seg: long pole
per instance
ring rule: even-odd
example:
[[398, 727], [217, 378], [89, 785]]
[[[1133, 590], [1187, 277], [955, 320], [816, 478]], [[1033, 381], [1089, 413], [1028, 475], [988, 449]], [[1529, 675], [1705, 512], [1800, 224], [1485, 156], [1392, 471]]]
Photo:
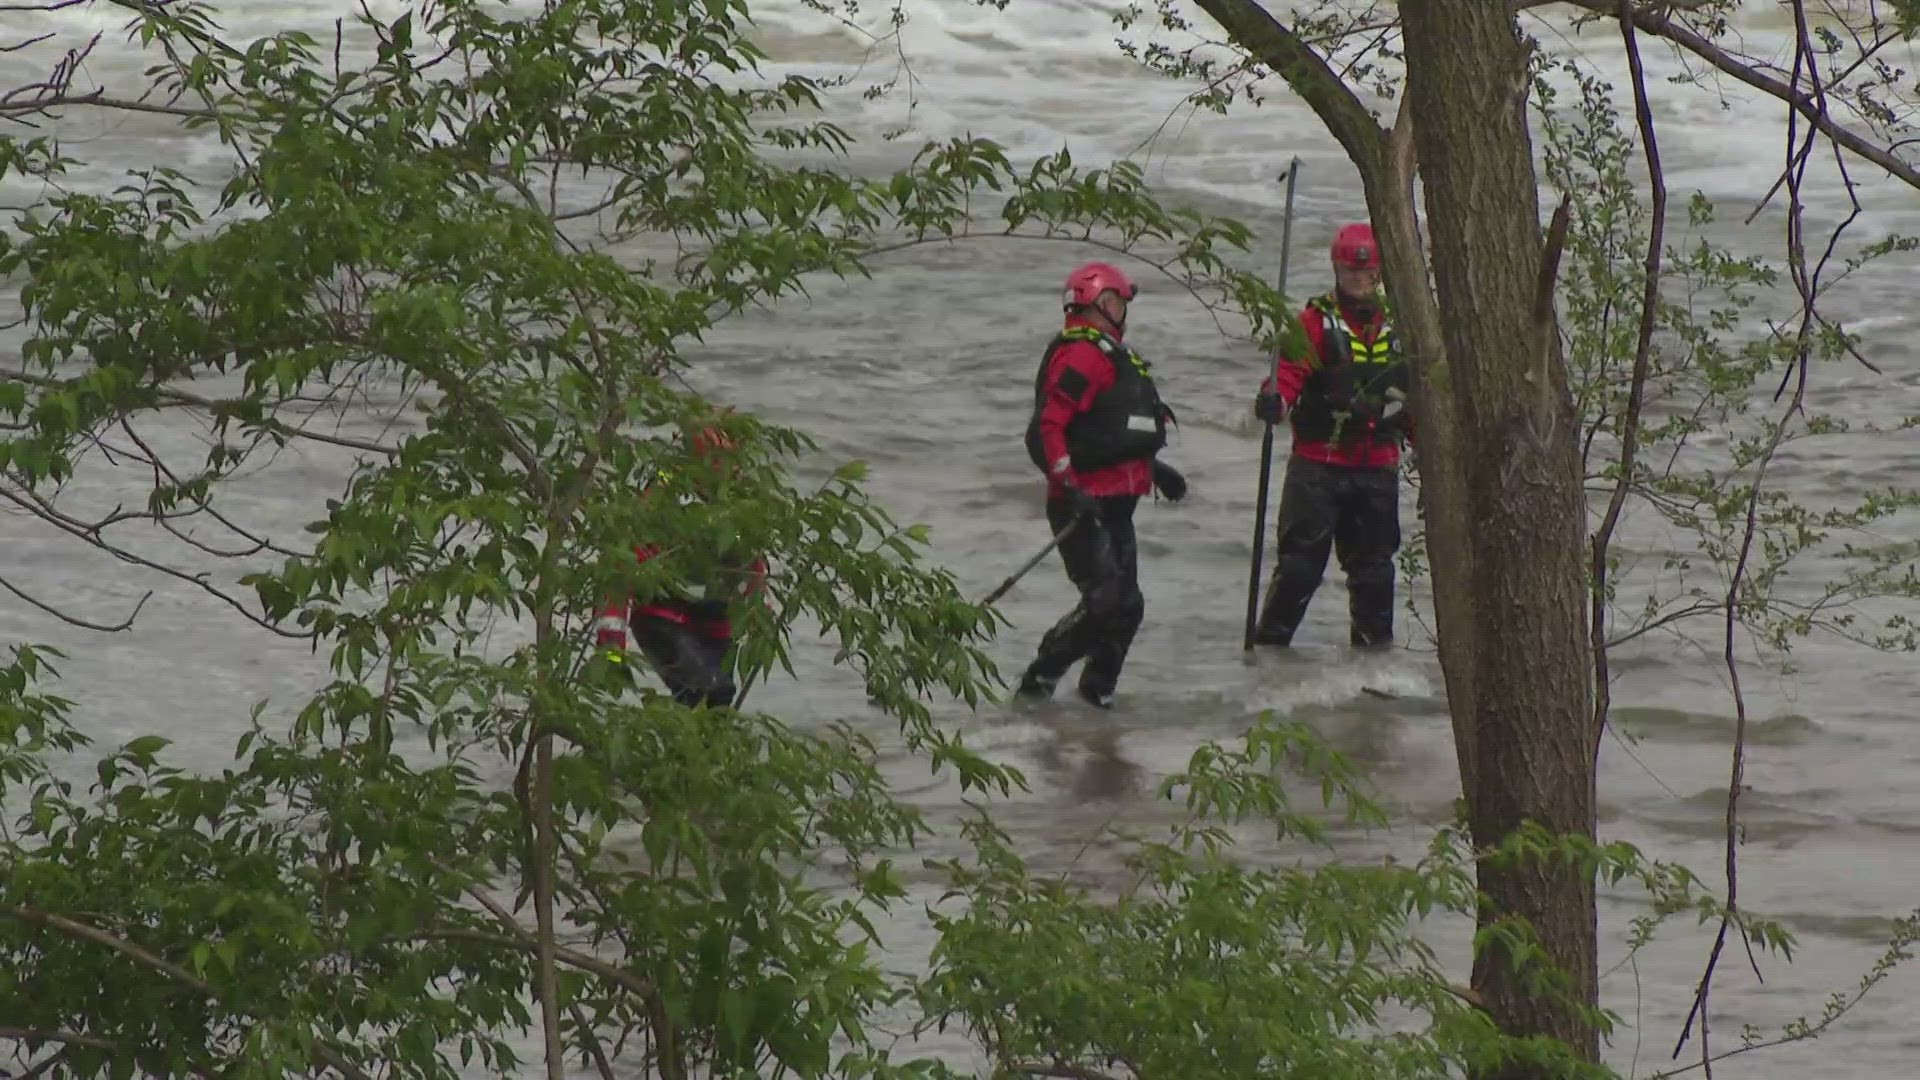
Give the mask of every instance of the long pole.
[[1059, 533], [1054, 535], [1045, 546], [996, 588], [979, 602], [980, 606], [992, 604], [1009, 591], [1022, 578], [1048, 556], [1068, 534], [1072, 533], [1081, 522], [1081, 518], [1077, 516]]
[[[1274, 421], [1270, 418], [1265, 421], [1262, 443], [1253, 538], [1253, 544], [1242, 651], [1252, 650], [1256, 625], [1274, 440]], [[1286, 172], [1286, 195], [1277, 290], [1284, 298], [1287, 278], [1294, 199], [1300, 161], [1297, 156], [1292, 159]], [[1274, 375], [1276, 388], [1278, 362], [1276, 357]]]

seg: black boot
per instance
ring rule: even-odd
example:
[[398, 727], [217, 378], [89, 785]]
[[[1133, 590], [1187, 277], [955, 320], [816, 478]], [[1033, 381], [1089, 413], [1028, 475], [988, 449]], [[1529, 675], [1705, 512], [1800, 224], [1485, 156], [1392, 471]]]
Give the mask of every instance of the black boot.
[[1051, 698], [1058, 681], [1057, 677], [1048, 677], [1035, 674], [1034, 669], [1028, 668], [1015, 692], [1018, 697], [1042, 700]]

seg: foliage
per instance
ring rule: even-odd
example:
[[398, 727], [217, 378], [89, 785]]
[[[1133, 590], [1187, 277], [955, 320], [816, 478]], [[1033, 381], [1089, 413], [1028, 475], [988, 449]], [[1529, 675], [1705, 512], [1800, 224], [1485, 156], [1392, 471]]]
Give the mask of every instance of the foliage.
[[[874, 1018], [901, 1005], [967, 1028], [1010, 1068], [1026, 1058], [1213, 1075], [1309, 1068], [1324, 1075], [1414, 1075], [1514, 1058], [1581, 1075], [1560, 1048], [1496, 1034], [1413, 935], [1418, 916], [1476, 910], [1459, 830], [1446, 830], [1421, 863], [1248, 869], [1229, 854], [1233, 826], [1266, 819], [1288, 845], [1327, 839], [1273, 773], [1289, 762], [1359, 820], [1379, 819], [1346, 765], [1296, 729], [1259, 727], [1240, 751], [1205, 747], [1165, 791], [1185, 790], [1191, 817], [1164, 842], [1138, 841], [1137, 888], [1116, 903], [1033, 877], [987, 818], [969, 828], [979, 858], [941, 865], [967, 907], [937, 917], [943, 940], [924, 980], [885, 972], [875, 922], [908, 895], [892, 860], [928, 827], [885, 789], [871, 742], [847, 728], [799, 732], [764, 714], [685, 707], [590, 658], [580, 626], [603, 595], [695, 583], [730, 546], [772, 556], [771, 600], [738, 605], [743, 683], [791, 663], [796, 632], [824, 634], [913, 746], [978, 793], [1021, 782], [932, 723], [934, 694], [979, 702], [998, 678], [981, 648], [996, 618], [923, 562], [926, 536], [865, 499], [857, 461], [800, 491], [787, 470], [813, 443], [684, 391], [682, 350], [728, 314], [801, 291], [807, 274], [866, 275], [880, 255], [910, 244], [1012, 234], [1103, 246], [1145, 260], [1268, 343], [1289, 327], [1281, 298], [1227, 261], [1252, 238], [1240, 224], [1161, 207], [1131, 164], [1085, 170], [1061, 152], [1021, 169], [983, 138], [928, 145], [898, 174], [861, 180], [831, 168], [851, 141], [829, 123], [796, 119], [818, 103], [809, 79], [761, 80], [737, 1], [585, 0], [518, 14], [478, 0], [444, 0], [359, 24], [378, 41], [361, 68], [304, 33], [227, 43], [203, 6], [118, 0], [157, 62], [150, 86], [187, 128], [219, 138], [235, 162], [214, 193], [180, 170], [156, 165], [110, 193], [80, 188], [84, 165], [51, 136], [0, 140], [0, 175], [44, 182], [52, 193], [0, 240], [0, 271], [18, 279], [29, 332], [20, 369], [0, 373], [0, 496], [72, 537], [207, 590], [268, 630], [326, 645], [334, 676], [279, 733], [259, 710], [219, 775], [186, 772], [147, 734], [73, 769], [88, 746], [44, 650], [18, 645], [0, 676], [0, 797], [18, 817], [0, 840], [0, 1000], [6, 1038], [75, 1075], [448, 1076], [471, 1063], [514, 1074], [536, 1029], [550, 1076], [566, 1054], [609, 1074], [901, 1075], [942, 1069], [892, 1059]], [[348, 483], [314, 512], [303, 548], [260, 535], [227, 513], [223, 491], [291, 445], [353, 453]], [[1646, 863], [1634, 851], [1523, 831], [1488, 857], [1569, 858], [1652, 891], [1656, 915], [1730, 916], [1681, 871]], [[88, 519], [72, 505], [122, 461], [153, 476], [144, 508]], [[327, 431], [324, 413], [368, 412], [371, 395], [411, 408], [397, 438]], [[58, 77], [0, 104], [10, 118], [128, 102], [78, 96]], [[141, 527], [165, 529], [223, 572], [155, 560], [116, 538]], [[182, 415], [206, 426], [204, 461], [170, 459], [152, 433]], [[740, 446], [729, 468], [685, 453], [682, 434], [720, 424]], [[1540, 955], [1524, 925], [1487, 929], [1522, 962]], [[1733, 915], [1762, 944], [1785, 944], [1766, 924]], [[667, 554], [636, 567], [630, 545], [643, 538]], [[188, 529], [224, 530], [239, 553]]]
[[[1735, 256], [1713, 239], [1714, 207], [1704, 193], [1694, 192], [1687, 206], [1687, 241], [1665, 246], [1662, 290], [1641, 419], [1640, 447], [1622, 528], [1640, 535], [1609, 550], [1610, 639], [1616, 645], [1659, 630], [1686, 640], [1681, 622], [1724, 616], [1728, 583], [1738, 562], [1759, 460], [1778, 437], [1782, 453], [1819, 452], [1823, 443], [1858, 442], [1862, 447], [1920, 423], [1916, 416], [1892, 426], [1814, 409], [1788, 416], [1764, 415], [1774, 391], [1798, 376], [1798, 341], [1776, 325], [1786, 276], [1776, 259]], [[1561, 330], [1576, 402], [1595, 522], [1617, 481], [1644, 277], [1650, 210], [1634, 176], [1635, 138], [1622, 126], [1611, 86], [1576, 60], [1539, 58], [1533, 100], [1546, 183], [1573, 198], [1560, 279]], [[1920, 505], [1920, 491], [1896, 485], [1850, 497], [1837, 489], [1824, 501], [1774, 487], [1759, 491], [1755, 548], [1739, 591], [1739, 620], [1766, 644], [1785, 653], [1800, 638], [1821, 630], [1879, 649], [1911, 651], [1920, 646], [1914, 623], [1891, 602], [1920, 597], [1911, 543], [1886, 541], [1879, 528]], [[1858, 362], [1862, 339], [1836, 324], [1821, 322], [1811, 361], [1827, 367]], [[1920, 247], [1920, 240], [1894, 234], [1862, 247], [1822, 289], [1829, 292], [1875, 259]], [[1414, 529], [1400, 559], [1409, 577], [1426, 572], [1424, 535]], [[1803, 569], [1823, 559], [1840, 563], [1841, 571]]]
[[[982, 138], [928, 145], [898, 174], [863, 180], [832, 167], [850, 140], [818, 119], [810, 80], [761, 78], [739, 2], [591, 0], [518, 12], [478, 0], [441, 0], [358, 25], [373, 41], [362, 54], [296, 31], [230, 44], [202, 5], [122, 2], [137, 40], [159, 57], [149, 87], [186, 129], [221, 142], [233, 167], [212, 182], [160, 164], [98, 191], [55, 134], [6, 139], [0, 167], [47, 192], [0, 242], [0, 270], [17, 282], [28, 329], [20, 367], [0, 373], [0, 494], [51, 528], [214, 594], [267, 630], [325, 647], [333, 674], [282, 732], [259, 711], [227, 770], [200, 776], [167, 761], [165, 739], [145, 735], [100, 757], [89, 784], [57, 752], [86, 748], [38, 650], [22, 648], [8, 672], [1, 796], [16, 814], [0, 890], [0, 995], [11, 1038], [35, 1032], [73, 1074], [448, 1075], [471, 1058], [512, 1073], [538, 1030], [550, 1075], [562, 1050], [602, 1069], [822, 1074], [891, 1071], [865, 1025], [902, 987], [878, 966], [872, 921], [903, 894], [887, 857], [927, 828], [884, 789], [870, 742], [847, 728], [800, 732], [764, 715], [683, 707], [590, 656], [581, 630], [603, 595], [652, 593], [704, 580], [727, 547], [771, 556], [770, 597], [736, 605], [743, 684], [790, 663], [796, 633], [823, 634], [912, 746], [975, 792], [1019, 783], [931, 722], [938, 695], [979, 702], [999, 678], [981, 648], [997, 619], [925, 562], [926, 530], [899, 525], [860, 491], [858, 461], [803, 491], [788, 472], [815, 444], [684, 390], [682, 350], [728, 314], [801, 291], [805, 274], [862, 275], [876, 256], [912, 243], [1015, 233], [1135, 252], [1183, 286], [1247, 315], [1257, 335], [1284, 321], [1278, 296], [1224, 261], [1245, 228], [1158, 205], [1134, 168], [1080, 169], [1062, 151], [1022, 169]], [[223, 492], [291, 446], [352, 454], [345, 487], [314, 510], [305, 547], [267, 537], [235, 516]], [[10, 119], [145, 106], [70, 92], [70, 70], [5, 99]], [[90, 520], [79, 507], [93, 489], [146, 472], [146, 506]], [[739, 446], [726, 465], [687, 454], [684, 434], [717, 423]], [[184, 461], [166, 434], [191, 416], [204, 427], [205, 458]], [[170, 533], [205, 564], [146, 555], [139, 531]], [[327, 425], [327, 413], [384, 421], [397, 436]], [[644, 539], [666, 553], [637, 567], [631, 545]]]
[[[1540, 1077], [1618, 1077], [1612, 1068], [1580, 1061], [1559, 1042], [1503, 1036], [1416, 933], [1424, 919], [1475, 919], [1484, 898], [1472, 883], [1476, 857], [1463, 822], [1440, 829], [1419, 861], [1359, 860], [1335, 848], [1335, 822], [1295, 804], [1291, 789], [1316, 787], [1342, 830], [1383, 826], [1387, 820], [1349, 763], [1303, 726], [1263, 718], [1237, 747], [1206, 745], [1158, 790], [1188, 811], [1159, 841], [1129, 836], [1131, 881], [1110, 898], [1068, 881], [1036, 877], [986, 816], [968, 824], [978, 858], [939, 864], [965, 909], [936, 917], [941, 939], [919, 997], [929, 1027], [961, 1026], [984, 1045], [1005, 1072], [1065, 1076], [1295, 1076], [1431, 1078], [1523, 1064]], [[1651, 859], [1627, 842], [1600, 843], [1527, 825], [1478, 858], [1483, 862], [1576, 865], [1646, 911], [1632, 920], [1623, 966], [1675, 919], [1691, 915], [1700, 924], [1727, 918], [1757, 951], [1790, 955], [1795, 939], [1777, 923], [1729, 908], [1684, 867]], [[1480, 927], [1475, 947], [1496, 949], [1532, 981], [1531, 994], [1566, 1001], [1612, 1032], [1620, 1017], [1580, 1002], [1525, 922], [1508, 916]], [[1796, 1020], [1770, 1041], [1754, 1029], [1736, 1053], [1816, 1035], [1833, 1024], [1909, 955], [1920, 923], [1918, 912], [1896, 923], [1887, 953], [1852, 995], [1837, 995], [1818, 1021]], [[1236, 854], [1270, 826], [1273, 847]]]

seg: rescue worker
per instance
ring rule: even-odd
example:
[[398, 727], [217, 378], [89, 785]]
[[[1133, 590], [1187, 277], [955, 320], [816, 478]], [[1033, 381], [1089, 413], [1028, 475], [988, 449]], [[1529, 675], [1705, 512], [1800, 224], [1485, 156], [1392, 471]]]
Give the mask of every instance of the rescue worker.
[[1156, 490], [1176, 503], [1186, 494], [1187, 483], [1177, 470], [1156, 460], [1175, 416], [1158, 395], [1148, 362], [1123, 342], [1129, 304], [1139, 291], [1121, 270], [1104, 262], [1090, 262], [1068, 275], [1063, 296], [1064, 326], [1045, 349], [1035, 381], [1034, 405], [1025, 437], [1030, 458], [1047, 477], [1046, 516], [1068, 576], [1081, 595], [1078, 604], [1045, 634], [1016, 692], [1022, 696], [1047, 698], [1072, 664], [1085, 660], [1078, 683], [1079, 695], [1096, 706], [1110, 709], [1122, 668], [1144, 613], [1144, 597], [1139, 587], [1134, 515], [1139, 498]]
[[[730, 615], [732, 602], [758, 595], [766, 586], [766, 559], [723, 552], [706, 572], [694, 568], [698, 594], [682, 589], [637, 599], [624, 590], [606, 598], [595, 624], [596, 644], [604, 661], [623, 666], [629, 633], [676, 700], [686, 705], [730, 706], [737, 692], [730, 668], [733, 637]], [[722, 468], [736, 444], [717, 428], [709, 427], [692, 434], [685, 441], [691, 452]], [[643, 564], [662, 554], [658, 544], [640, 544], [633, 548], [637, 561]], [[658, 482], [670, 478], [670, 473], [656, 473], [641, 495], [646, 498]], [[682, 496], [683, 504], [705, 497], [697, 494]]]
[[1402, 442], [1411, 438], [1411, 417], [1405, 407], [1410, 369], [1398, 349], [1380, 286], [1381, 257], [1371, 225], [1357, 222], [1340, 228], [1330, 247], [1336, 288], [1309, 302], [1300, 314], [1305, 347], [1282, 348], [1273, 373], [1261, 384], [1253, 412], [1259, 420], [1291, 421], [1292, 441], [1280, 502], [1275, 570], [1256, 627], [1256, 643], [1288, 647], [1324, 574], [1330, 549], [1336, 553], [1347, 578], [1351, 645], [1378, 650], [1393, 645], [1395, 556], [1400, 544], [1398, 485]]

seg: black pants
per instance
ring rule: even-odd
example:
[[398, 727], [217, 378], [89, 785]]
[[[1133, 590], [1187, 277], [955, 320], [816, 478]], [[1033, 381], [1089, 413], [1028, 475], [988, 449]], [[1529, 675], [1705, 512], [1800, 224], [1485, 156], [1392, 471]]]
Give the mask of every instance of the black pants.
[[1348, 580], [1351, 642], [1355, 646], [1380, 646], [1392, 643], [1395, 572], [1394, 557], [1400, 545], [1397, 469], [1336, 466], [1295, 456], [1288, 459], [1280, 507], [1275, 569], [1258, 624], [1257, 640], [1265, 644], [1289, 645], [1324, 574], [1330, 550], [1336, 552]]
[[732, 642], [729, 637], [704, 634], [691, 626], [655, 616], [635, 619], [629, 626], [636, 644], [647, 657], [677, 701], [690, 706], [705, 704], [717, 707], [730, 706], [736, 694], [736, 686], [727, 668], [727, 654]]
[[[1133, 518], [1138, 496], [1099, 497], [1099, 522], [1082, 522], [1057, 545], [1067, 574], [1082, 596], [1078, 604], [1043, 636], [1036, 658], [1027, 670], [1024, 687], [1049, 690], [1074, 662], [1086, 659], [1078, 685], [1084, 692], [1104, 698], [1113, 693], [1129, 650], [1144, 615], [1144, 597], [1138, 585], [1137, 548]], [[1071, 523], [1070, 503], [1063, 499], [1047, 501], [1046, 512], [1050, 528], [1056, 536]]]

